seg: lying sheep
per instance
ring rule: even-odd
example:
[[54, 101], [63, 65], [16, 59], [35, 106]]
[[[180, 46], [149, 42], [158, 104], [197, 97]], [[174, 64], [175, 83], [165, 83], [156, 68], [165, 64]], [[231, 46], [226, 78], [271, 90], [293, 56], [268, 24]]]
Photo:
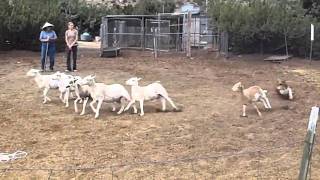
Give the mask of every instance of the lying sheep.
[[[45, 102], [50, 101], [52, 100], [47, 96], [49, 90], [52, 89], [57, 89], [59, 88], [58, 83], [59, 81], [56, 79], [54, 79], [55, 75], [56, 74], [48, 75], [42, 75], [40, 74], [40, 70], [34, 69], [32, 69], [28, 71], [26, 75], [30, 77], [34, 77], [34, 79], [37, 85], [40, 89], [43, 89], [43, 97], [44, 95], [43, 103], [47, 103]], [[64, 101], [61, 96], [60, 98], [64, 103]]]
[[286, 81], [278, 79], [277, 82], [278, 80], [278, 84], [276, 88], [277, 93], [281, 96], [286, 99], [293, 100], [293, 91], [291, 87], [289, 87], [287, 83], [286, 82]]
[[166, 90], [159, 82], [155, 82], [146, 86], [139, 86], [138, 81], [142, 79], [141, 78], [133, 77], [126, 81], [127, 85], [131, 86], [131, 96], [132, 100], [129, 103], [125, 109], [125, 111], [129, 109], [131, 105], [132, 105], [136, 102], [134, 101], [139, 101], [140, 103], [140, 107], [141, 113], [140, 111], [140, 116], [144, 115], [143, 105], [144, 101], [149, 100], [153, 100], [158, 99], [161, 101], [162, 105], [162, 111], [166, 111], [166, 99], [176, 111], [178, 109], [168, 95], [167, 91]]
[[262, 116], [256, 104], [256, 102], [260, 102], [259, 101], [263, 103], [266, 109], [271, 109], [271, 106], [269, 101], [266, 95], [266, 90], [263, 90], [261, 87], [257, 86], [252, 86], [246, 89], [244, 89], [244, 86], [240, 83], [242, 82], [237, 82], [232, 88], [233, 91], [236, 91], [241, 92], [242, 96], [243, 110], [242, 117], [247, 117], [246, 112], [246, 107], [248, 103], [252, 104], [260, 117]]
[[[99, 113], [102, 103], [102, 102], [115, 103], [119, 103], [121, 106], [120, 110], [116, 113], [120, 115], [123, 111], [125, 106], [125, 102], [127, 102], [132, 101], [128, 92], [122, 85], [118, 84], [114, 84], [108, 85], [101, 83], [96, 83], [95, 80], [95, 76], [90, 75], [82, 79], [79, 83], [80, 86], [88, 85], [89, 87], [88, 91], [89, 91], [91, 98], [92, 96], [92, 101], [90, 104], [91, 109], [95, 112], [95, 118], [99, 118]], [[134, 110], [134, 113], [138, 112], [137, 111], [135, 106], [133, 106]], [[98, 102], [97, 106], [95, 109], [94, 105], [97, 101]], [[85, 106], [85, 103], [82, 105]], [[115, 110], [115, 108], [112, 109]]]

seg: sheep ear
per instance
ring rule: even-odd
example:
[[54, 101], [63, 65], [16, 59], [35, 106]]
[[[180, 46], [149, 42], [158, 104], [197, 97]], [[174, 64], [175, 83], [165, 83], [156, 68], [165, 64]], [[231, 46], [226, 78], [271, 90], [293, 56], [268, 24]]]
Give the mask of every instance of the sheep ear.
[[137, 78], [138, 81], [142, 79], [143, 78]]

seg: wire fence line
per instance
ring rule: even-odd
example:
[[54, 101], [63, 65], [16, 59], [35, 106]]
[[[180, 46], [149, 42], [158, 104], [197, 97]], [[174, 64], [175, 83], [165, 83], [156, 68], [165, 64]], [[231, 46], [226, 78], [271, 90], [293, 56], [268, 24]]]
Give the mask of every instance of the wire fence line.
[[[4, 173], [8, 171], [48, 171], [49, 176], [55, 171], [89, 171], [101, 169], [110, 169], [112, 173], [115, 169], [124, 167], [128, 166], [133, 167], [137, 167], [145, 165], [163, 165], [163, 166], [172, 164], [183, 163], [192, 163], [196, 161], [202, 160], [206, 160], [224, 158], [236, 156], [239, 157], [239, 156], [250, 155], [256, 154], [257, 159], [258, 167], [262, 166], [261, 162], [261, 156], [263, 153], [274, 152], [282, 152], [289, 148], [293, 148], [302, 147], [303, 143], [304, 142], [296, 142], [282, 145], [274, 147], [265, 147], [258, 149], [226, 153], [220, 154], [195, 156], [191, 157], [190, 156], [168, 160], [159, 161], [149, 160], [140, 160], [132, 162], [127, 163], [111, 164], [107, 164], [88, 167], [76, 167], [54, 168], [10, 168], [12, 167], [6, 168], [1, 168], [0, 170]], [[261, 174], [260, 169], [262, 168], [258, 168], [258, 174]], [[193, 171], [195, 171], [193, 165], [192, 166]]]
[[228, 48], [228, 39], [227, 34], [220, 31], [215, 23], [210, 23], [214, 21], [205, 14], [187, 16], [189, 14], [171, 14], [161, 13], [157, 15], [117, 15], [119, 16], [111, 15], [103, 17], [100, 31], [101, 41], [101, 55], [102, 55], [109, 50], [114, 48], [146, 50], [152, 50], [156, 53], [163, 52], [186, 52], [189, 47], [200, 49], [207, 49], [211, 51], [215, 51], [223, 54], [227, 54]]

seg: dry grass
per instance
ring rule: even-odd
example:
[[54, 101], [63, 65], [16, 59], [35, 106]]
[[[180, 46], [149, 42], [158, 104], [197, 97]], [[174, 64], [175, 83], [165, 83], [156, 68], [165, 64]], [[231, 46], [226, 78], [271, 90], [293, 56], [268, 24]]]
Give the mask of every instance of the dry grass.
[[[259, 56], [249, 56], [237, 57], [227, 60], [215, 59], [215, 54], [199, 53], [199, 57], [191, 60], [175, 55], [164, 55], [155, 61], [149, 52], [127, 52], [121, 57], [114, 59], [99, 59], [96, 50], [84, 50], [80, 50], [79, 70], [77, 74], [82, 76], [95, 73], [99, 82], [124, 84], [125, 80], [133, 76], [143, 77], [142, 85], [158, 80], [166, 87], [171, 97], [178, 105], [183, 107], [183, 112], [173, 112], [163, 113], [156, 110], [161, 107], [159, 102], [149, 102], [145, 104], [145, 116], [141, 117], [128, 113], [119, 116], [110, 111], [110, 106], [104, 104], [100, 116], [97, 121], [89, 108], [85, 117], [75, 114], [72, 107], [66, 109], [60, 102], [56, 90], [49, 93], [53, 101], [47, 104], [41, 104], [40, 91], [36, 89], [35, 83], [24, 75], [31, 67], [38, 67], [39, 58], [37, 53], [17, 51], [1, 54], [0, 61], [0, 108], [0, 152], [26, 151], [30, 154], [26, 158], [7, 164], [0, 164], [0, 169], [9, 168], [32, 168], [45, 170], [5, 171], [0, 170], [0, 179], [45, 179], [49, 176], [54, 179], [133, 179], [297, 179], [303, 140], [305, 135], [310, 107], [318, 103], [319, 97], [316, 84], [309, 82], [307, 74], [299, 75], [291, 71], [297, 69], [318, 73], [319, 63], [314, 61], [312, 66], [305, 65], [304, 60], [293, 59], [280, 65], [266, 62]], [[259, 118], [252, 107], [248, 108], [248, 118], [240, 118], [241, 107], [238, 94], [234, 94], [231, 90], [232, 85], [240, 80], [247, 86], [257, 84], [268, 90], [273, 108], [271, 112], [262, 111], [263, 118]], [[277, 77], [288, 80], [298, 96], [293, 102], [280, 99], [274, 90]], [[68, 169], [106, 166], [106, 168], [69, 171], [50, 171], [44, 169]], [[56, 70], [65, 69], [63, 54], [58, 54]], [[312, 166], [315, 170], [320, 167], [317, 147]], [[140, 161], [161, 161], [166, 163], [145, 164]], [[314, 170], [311, 175], [315, 179], [320, 177], [320, 173]], [[250, 151], [273, 149], [259, 153], [244, 153]], [[231, 156], [234, 152], [242, 154]], [[298, 145], [288, 146], [294, 142]], [[120, 165], [110, 168], [109, 165]]]

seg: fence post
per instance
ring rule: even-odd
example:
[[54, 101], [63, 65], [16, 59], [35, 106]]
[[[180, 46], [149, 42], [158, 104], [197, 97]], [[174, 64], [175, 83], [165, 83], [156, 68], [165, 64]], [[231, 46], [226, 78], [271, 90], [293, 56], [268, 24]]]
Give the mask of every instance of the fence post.
[[156, 36], [156, 32], [157, 28], [151, 27], [151, 31], [153, 35], [153, 44], [154, 58], [157, 58], [157, 47]]
[[315, 132], [318, 118], [319, 112], [319, 107], [312, 107], [311, 113], [310, 114], [308, 127], [307, 134], [305, 139], [305, 143], [304, 147], [303, 154], [301, 161], [299, 176], [298, 180], [306, 180], [310, 166], [309, 165], [311, 161], [312, 151], [314, 143], [315, 136]]
[[146, 46], [145, 43], [145, 19], [146, 18], [142, 17], [141, 26], [141, 47], [144, 52]]
[[187, 57], [190, 58], [191, 58], [191, 13], [189, 10], [187, 20], [187, 34], [188, 32], [187, 37], [187, 48], [186, 46], [187, 50]]

